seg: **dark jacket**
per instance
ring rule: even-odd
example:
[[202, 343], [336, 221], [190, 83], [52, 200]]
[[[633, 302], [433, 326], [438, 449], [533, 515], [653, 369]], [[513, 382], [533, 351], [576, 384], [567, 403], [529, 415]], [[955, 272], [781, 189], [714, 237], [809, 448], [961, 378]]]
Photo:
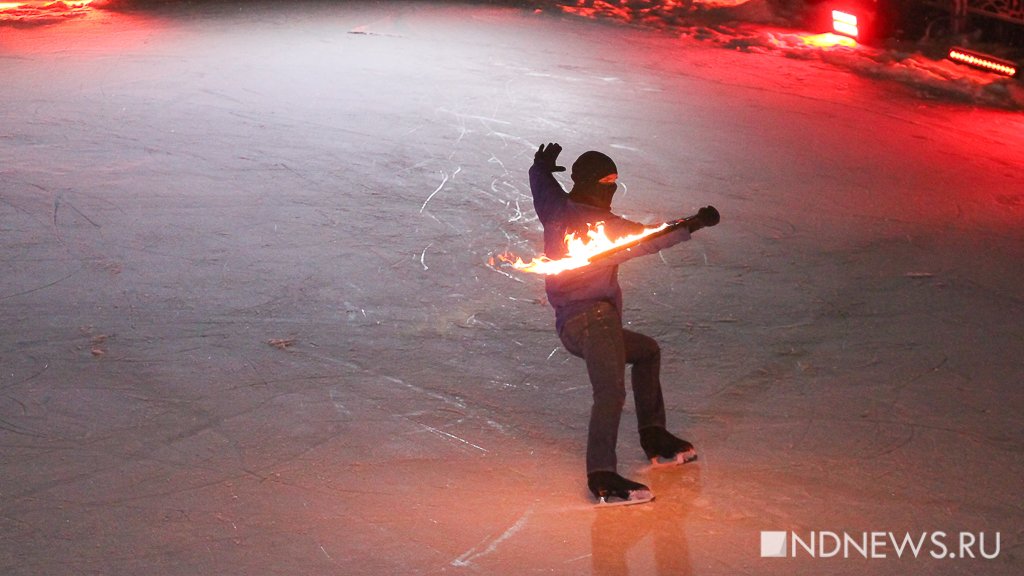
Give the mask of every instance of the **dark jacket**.
[[[621, 316], [622, 312], [622, 293], [618, 281], [618, 263], [641, 255], [652, 254], [690, 238], [688, 230], [684, 227], [673, 232], [653, 239], [614, 257], [577, 269], [546, 276], [546, 291], [548, 299], [556, 314], [556, 328], [559, 333], [567, 320], [598, 302], [604, 301], [612, 303]], [[559, 259], [565, 255], [566, 249], [564, 238], [567, 233], [585, 234], [589, 226], [603, 221], [609, 237], [616, 238], [641, 232], [646, 226], [623, 218], [605, 209], [572, 201], [551, 173], [536, 162], [529, 171], [531, 189], [535, 210], [544, 228], [544, 254], [551, 259]]]

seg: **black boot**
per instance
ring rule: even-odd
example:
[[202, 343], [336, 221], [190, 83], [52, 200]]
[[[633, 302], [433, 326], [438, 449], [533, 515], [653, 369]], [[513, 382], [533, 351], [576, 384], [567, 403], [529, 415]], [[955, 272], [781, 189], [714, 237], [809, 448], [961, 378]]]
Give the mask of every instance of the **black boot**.
[[588, 487], [600, 504], [614, 503], [625, 504], [646, 502], [653, 499], [653, 494], [647, 486], [627, 479], [614, 472], [606, 471], [599, 471], [588, 474]]
[[658, 459], [672, 460], [679, 464], [692, 461], [697, 459], [697, 452], [692, 444], [673, 435], [660, 426], [644, 428], [640, 430], [641, 445], [647, 456], [654, 464], [659, 464]]

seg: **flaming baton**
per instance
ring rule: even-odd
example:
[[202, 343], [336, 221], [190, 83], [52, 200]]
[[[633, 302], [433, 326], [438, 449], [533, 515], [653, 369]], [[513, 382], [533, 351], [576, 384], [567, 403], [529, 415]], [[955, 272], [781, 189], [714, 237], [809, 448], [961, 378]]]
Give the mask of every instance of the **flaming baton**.
[[[525, 263], [521, 258], [506, 254], [500, 255], [500, 259], [510, 264], [513, 268], [526, 272], [547, 275], [555, 275], [564, 271], [578, 269], [628, 250], [689, 225], [701, 216], [696, 215], [665, 223], [645, 230], [636, 234], [624, 236], [614, 240], [608, 237], [603, 222], [590, 225], [586, 235], [582, 237], [573, 232], [565, 235], [566, 256], [558, 259], [551, 259], [543, 255]], [[716, 218], [718, 213], [714, 211]]]

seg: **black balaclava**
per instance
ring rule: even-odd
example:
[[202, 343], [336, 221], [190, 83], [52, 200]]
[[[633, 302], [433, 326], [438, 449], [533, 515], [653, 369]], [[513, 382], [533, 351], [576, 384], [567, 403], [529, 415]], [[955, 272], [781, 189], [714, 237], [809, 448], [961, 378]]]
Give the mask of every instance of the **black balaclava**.
[[617, 174], [617, 167], [610, 157], [600, 152], [594, 151], [586, 151], [573, 163], [571, 175], [574, 185], [569, 195], [571, 200], [605, 209], [610, 209], [612, 197], [617, 188], [616, 183], [602, 183], [598, 181], [612, 174]]

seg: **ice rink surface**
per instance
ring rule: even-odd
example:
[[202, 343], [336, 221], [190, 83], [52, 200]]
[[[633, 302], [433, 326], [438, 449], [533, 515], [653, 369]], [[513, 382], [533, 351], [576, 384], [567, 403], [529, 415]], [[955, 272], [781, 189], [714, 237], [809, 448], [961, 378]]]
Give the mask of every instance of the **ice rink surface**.
[[[239, 3], [98, 14], [49, 26], [0, 27], [0, 574], [17, 575], [496, 574], [1020, 574], [1024, 563], [1024, 328], [1024, 115], [941, 101], [812, 61], [727, 50], [671, 35], [486, 4]], [[641, 507], [594, 510], [586, 491], [583, 458], [590, 393], [583, 363], [560, 348], [541, 280], [489, 262], [503, 250], [534, 257], [542, 247], [526, 174], [537, 144], [561, 142], [565, 165], [587, 149], [603, 150], [617, 160], [622, 185], [612, 208], [629, 218], [653, 224], [716, 205], [723, 223], [666, 252], [628, 263], [621, 270], [629, 326], [660, 340], [670, 429], [697, 444], [702, 459], [681, 469], [645, 472], [629, 400], [620, 435], [620, 472], [651, 485], [658, 499]], [[991, 559], [937, 558], [882, 546], [886, 558], [761, 558], [761, 531], [865, 533], [981, 535]]]

